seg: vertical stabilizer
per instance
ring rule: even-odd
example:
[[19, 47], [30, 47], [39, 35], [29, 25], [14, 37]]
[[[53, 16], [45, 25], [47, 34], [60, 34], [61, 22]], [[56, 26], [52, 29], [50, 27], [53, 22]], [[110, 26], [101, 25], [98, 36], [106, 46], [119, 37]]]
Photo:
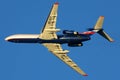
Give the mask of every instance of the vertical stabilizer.
[[98, 19], [96, 24], [94, 28], [95, 30], [99, 30], [102, 29], [103, 22], [104, 20], [104, 16], [100, 16], [99, 19]]

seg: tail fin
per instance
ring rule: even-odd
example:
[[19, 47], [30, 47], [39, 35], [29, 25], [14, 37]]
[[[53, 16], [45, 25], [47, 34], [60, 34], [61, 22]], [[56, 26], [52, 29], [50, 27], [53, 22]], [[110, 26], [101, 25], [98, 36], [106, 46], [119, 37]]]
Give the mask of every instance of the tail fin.
[[98, 19], [96, 24], [93, 29], [88, 29], [93, 31], [96, 32], [109, 41], [111, 42], [115, 41], [105, 32], [104, 32], [102, 27], [104, 19], [104, 16], [100, 16], [99, 19]]
[[104, 20], [104, 16], [100, 16], [99, 19], [98, 19], [96, 24], [94, 28], [95, 30], [99, 30], [102, 29], [103, 22]]

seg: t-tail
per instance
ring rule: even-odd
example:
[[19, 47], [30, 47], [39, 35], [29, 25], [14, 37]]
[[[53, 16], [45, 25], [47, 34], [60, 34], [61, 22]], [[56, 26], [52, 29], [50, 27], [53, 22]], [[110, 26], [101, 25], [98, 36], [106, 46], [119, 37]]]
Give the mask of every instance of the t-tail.
[[98, 20], [97, 21], [96, 26], [95, 24], [94, 28], [90, 28], [87, 30], [92, 31], [97, 33], [109, 41], [112, 42], [114, 41], [103, 29], [102, 27], [104, 19], [104, 16], [100, 16]]

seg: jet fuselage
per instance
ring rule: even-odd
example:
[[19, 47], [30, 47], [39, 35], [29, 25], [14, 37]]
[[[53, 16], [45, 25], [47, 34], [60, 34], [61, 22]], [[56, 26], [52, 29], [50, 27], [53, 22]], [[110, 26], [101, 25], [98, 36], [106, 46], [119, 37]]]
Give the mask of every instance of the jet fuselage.
[[39, 34], [15, 34], [17, 35], [13, 35], [6, 38], [6, 40], [11, 42], [18, 43], [56, 43], [63, 44], [67, 43], [74, 44], [78, 44], [84, 41], [90, 40], [90, 36], [82, 34], [76, 35], [72, 35], [66, 34], [62, 35], [58, 35], [58, 39], [44, 39], [38, 38], [39, 36]]

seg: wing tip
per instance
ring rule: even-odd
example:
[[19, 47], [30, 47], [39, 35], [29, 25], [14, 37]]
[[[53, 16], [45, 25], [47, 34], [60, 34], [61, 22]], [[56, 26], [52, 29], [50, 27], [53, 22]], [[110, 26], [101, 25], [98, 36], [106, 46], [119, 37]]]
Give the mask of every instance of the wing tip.
[[57, 2], [55, 2], [55, 5], [59, 5], [59, 3]]
[[84, 74], [83, 76], [88, 76], [88, 74]]
[[99, 16], [102, 18], [104, 18], [104, 16]]
[[110, 40], [110, 42], [116, 42], [114, 40]]

